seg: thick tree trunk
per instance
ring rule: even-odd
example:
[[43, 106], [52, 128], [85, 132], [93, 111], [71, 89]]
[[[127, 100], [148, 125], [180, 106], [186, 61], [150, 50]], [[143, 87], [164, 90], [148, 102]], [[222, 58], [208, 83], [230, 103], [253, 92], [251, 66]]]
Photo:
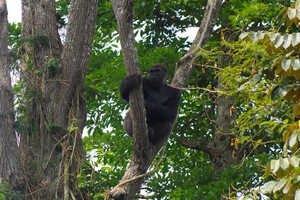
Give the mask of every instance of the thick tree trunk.
[[22, 189], [23, 183], [23, 178], [21, 168], [20, 166], [19, 153], [17, 145], [17, 141], [16, 134], [13, 128], [14, 118], [13, 99], [13, 95], [12, 91], [11, 84], [10, 72], [8, 64], [8, 26], [7, 15], [6, 0], [0, 0], [0, 159], [0, 184], [4, 182], [9, 182], [11, 187], [15, 190]]
[[[154, 146], [148, 140], [142, 91], [140, 87], [139, 90], [133, 92], [130, 96], [130, 105], [133, 112], [132, 118], [134, 122], [133, 138], [134, 144], [134, 150], [133, 157], [122, 179], [118, 185], [110, 191], [106, 198], [133, 200], [137, 194], [139, 192], [144, 176], [155, 157], [163, 145], [167, 142], [167, 138], [160, 143]], [[128, 75], [139, 72], [138, 57], [134, 37], [132, 25], [132, 21], [134, 0], [127, 0], [121, 1], [115, 0], [111, 0], [115, 15], [118, 23], [120, 39], [126, 67]], [[207, 9], [200, 28], [199, 29], [196, 39], [187, 56], [180, 61], [171, 85], [178, 87], [183, 87], [188, 79], [190, 73], [192, 69], [192, 65], [196, 54], [194, 50], [205, 45], [215, 23], [218, 12], [221, 6], [221, 0], [213, 0], [207, 2]]]
[[86, 117], [85, 105], [82, 92], [85, 74], [88, 66], [98, 7], [97, 0], [71, 0], [65, 43], [63, 48], [56, 25], [56, 11], [55, 0], [22, 0], [22, 34], [24, 39], [22, 61], [24, 92], [24, 101], [22, 105], [24, 109], [22, 116], [24, 126], [21, 135], [22, 164], [25, 173], [28, 199], [42, 200], [53, 199], [83, 199], [77, 189], [77, 176], [80, 164], [85, 154], [82, 145], [81, 137]]

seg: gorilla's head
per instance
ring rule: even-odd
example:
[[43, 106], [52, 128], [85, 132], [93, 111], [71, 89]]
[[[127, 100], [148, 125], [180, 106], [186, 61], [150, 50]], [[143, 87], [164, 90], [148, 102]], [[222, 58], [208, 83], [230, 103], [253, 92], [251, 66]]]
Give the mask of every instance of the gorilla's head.
[[155, 86], [159, 87], [159, 86], [167, 84], [167, 80], [168, 76], [166, 67], [161, 64], [156, 64], [150, 69], [150, 73], [148, 79], [149, 80], [152, 82], [153, 86]]

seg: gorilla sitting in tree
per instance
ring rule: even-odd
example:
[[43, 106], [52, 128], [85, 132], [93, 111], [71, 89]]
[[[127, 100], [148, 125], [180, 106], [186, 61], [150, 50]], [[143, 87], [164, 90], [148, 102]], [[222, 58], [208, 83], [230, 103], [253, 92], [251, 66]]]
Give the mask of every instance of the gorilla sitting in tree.
[[[142, 78], [141, 75], [137, 74], [132, 75], [123, 80], [120, 87], [120, 95], [125, 101], [129, 102], [129, 94], [133, 89], [138, 87], [142, 80], [143, 87], [144, 101], [146, 112], [146, 117], [148, 128], [148, 133], [150, 142], [155, 145], [160, 142], [169, 135], [174, 121], [176, 119], [179, 101], [181, 93], [178, 89], [171, 87], [167, 85], [167, 78], [168, 76], [166, 68], [160, 64], [156, 64], [151, 68], [150, 73], [148, 78]], [[130, 109], [125, 116], [124, 125], [124, 129], [131, 138], [133, 134], [133, 128], [131, 116]]]

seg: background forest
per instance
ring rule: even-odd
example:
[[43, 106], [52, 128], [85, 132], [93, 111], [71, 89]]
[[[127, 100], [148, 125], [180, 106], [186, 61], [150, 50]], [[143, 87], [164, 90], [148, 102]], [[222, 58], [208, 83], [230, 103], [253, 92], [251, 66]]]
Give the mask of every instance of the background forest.
[[[149, 170], [154, 169], [152, 173], [146, 176], [136, 199], [178, 200], [273, 199], [300, 200], [300, 57], [300, 1], [272, 0], [225, 0], [217, 11], [217, 17], [205, 46], [196, 48], [192, 63], [192, 71], [182, 89], [178, 118], [168, 141], [154, 160]], [[109, 191], [120, 182], [133, 155], [134, 144], [124, 131], [122, 124], [125, 113], [129, 106], [120, 98], [119, 89], [122, 78], [127, 77], [117, 24], [111, 1], [99, 0], [95, 21], [96, 27], [93, 39], [89, 62], [82, 88], [87, 113], [85, 125], [76, 117], [78, 113], [68, 117], [67, 132], [74, 133], [83, 129], [82, 142], [70, 137], [68, 150], [64, 151], [64, 147], [51, 146], [50, 157], [57, 152], [72, 152], [68, 157], [68, 161], [80, 154], [82, 157], [68, 166], [72, 172], [74, 180], [64, 191], [56, 192], [56, 199], [87, 199], [102, 200], [109, 197]], [[168, 68], [170, 84], [179, 63], [189, 50], [194, 39], [189, 32], [201, 26], [207, 8], [207, 0], [136, 0], [134, 4], [133, 26], [140, 70], [144, 76], [155, 63], [164, 63]], [[41, 77], [53, 78], [58, 72], [64, 74], [57, 67], [61, 61], [55, 58], [47, 57], [47, 62], [37, 72], [35, 66], [40, 58], [33, 49], [43, 45], [44, 37], [24, 39], [24, 24], [8, 24], [9, 67], [14, 77], [18, 77], [17, 83], [13, 86], [14, 104], [16, 113], [14, 128], [20, 136], [28, 141], [32, 139], [27, 133], [36, 129], [45, 129], [48, 134], [54, 130], [59, 134], [62, 130], [56, 124], [49, 122], [47, 126], [36, 125], [36, 119], [25, 117], [34, 113], [25, 107], [32, 104], [34, 95], [41, 95], [32, 92], [36, 81]], [[0, 199], [44, 199], [33, 195], [42, 187], [44, 179], [30, 176], [30, 169], [25, 169], [25, 186], [12, 189], [11, 184], [4, 182], [0, 185]], [[67, 25], [73, 18], [69, 18], [70, 0], [56, 0], [56, 22], [63, 45], [69, 41], [66, 35]], [[50, 158], [46, 163], [41, 162], [34, 164], [38, 169], [52, 164]], [[65, 194], [71, 188], [77, 188], [75, 196]], [[71, 108], [78, 106], [75, 102], [81, 102], [81, 96], [75, 101], [73, 98]], [[74, 151], [72, 143], [85, 148]], [[54, 141], [58, 143], [64, 141], [67, 135]], [[22, 69], [24, 61], [30, 66], [26, 70]], [[68, 153], [62, 153], [63, 161]], [[22, 166], [31, 166], [29, 161]], [[21, 147], [32, 143], [21, 143]], [[23, 54], [30, 51], [34, 54]]]

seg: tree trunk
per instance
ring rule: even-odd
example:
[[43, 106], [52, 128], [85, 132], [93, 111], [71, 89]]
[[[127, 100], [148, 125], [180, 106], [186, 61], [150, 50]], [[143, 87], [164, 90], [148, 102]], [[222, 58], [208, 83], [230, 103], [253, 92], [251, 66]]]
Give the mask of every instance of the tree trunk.
[[[167, 138], [159, 144], [153, 145], [148, 141], [147, 130], [142, 90], [140, 87], [139, 90], [134, 91], [130, 96], [130, 101], [131, 111], [134, 113], [132, 117], [134, 124], [133, 136], [134, 146], [134, 150], [133, 157], [120, 183], [112, 189], [106, 197], [107, 200], [111, 198], [120, 200], [123, 199], [130, 200], [134, 199], [136, 195], [139, 191], [147, 171], [155, 157], [163, 145], [167, 142]], [[138, 58], [135, 43], [132, 25], [132, 21], [134, 0], [127, 0], [121, 1], [115, 0], [111, 0], [114, 11], [118, 24], [120, 38], [122, 50], [125, 62], [126, 69], [129, 75], [133, 73], [139, 72]], [[217, 15], [221, 6], [222, 2], [221, 0], [213, 0], [207, 2], [207, 9], [204, 17], [193, 45], [187, 56], [183, 57], [178, 64], [176, 72], [172, 82], [172, 86], [179, 87], [183, 87], [188, 79], [191, 71], [193, 62], [196, 56], [196, 49], [204, 46], [207, 42], [213, 27], [216, 21]]]
[[7, 15], [6, 0], [0, 0], [0, 159], [0, 183], [9, 182], [10, 186], [14, 190], [22, 190], [23, 186], [23, 178], [21, 168], [20, 166], [19, 153], [17, 145], [17, 141], [16, 134], [13, 128], [14, 118], [13, 99], [13, 95], [12, 91], [11, 84], [10, 72], [8, 64], [8, 26]]
[[56, 9], [55, 0], [22, 0], [22, 21], [23, 53], [21, 57], [22, 62], [21, 66], [22, 72], [24, 100], [20, 106], [20, 113], [19, 122], [23, 125], [21, 131], [21, 158], [26, 180], [27, 199], [43, 200], [62, 199], [83, 199], [77, 188], [77, 176], [81, 162], [85, 155], [81, 138], [86, 117], [85, 104], [83, 97], [83, 84], [89, 61], [98, 7], [97, 0], [72, 0], [70, 5], [66, 37], [63, 47], [59, 36], [56, 24]]

